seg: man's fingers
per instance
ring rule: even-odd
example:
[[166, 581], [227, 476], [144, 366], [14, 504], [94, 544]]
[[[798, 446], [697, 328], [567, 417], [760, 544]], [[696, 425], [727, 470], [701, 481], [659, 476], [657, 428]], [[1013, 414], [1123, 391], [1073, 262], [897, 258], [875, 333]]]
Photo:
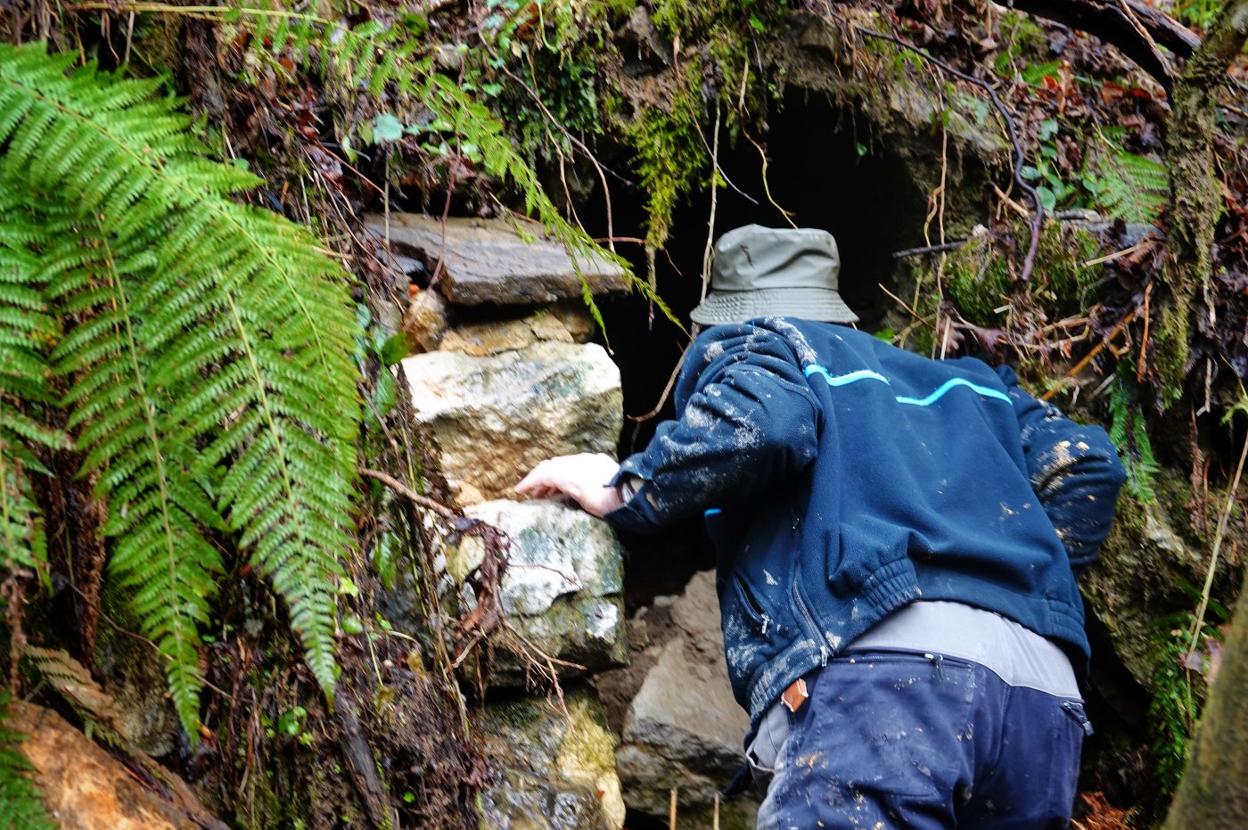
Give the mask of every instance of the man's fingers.
[[550, 465], [549, 461], [543, 461], [531, 470], [515, 487], [516, 491], [523, 494], [531, 494], [536, 488], [549, 486], [550, 478], [549, 473]]

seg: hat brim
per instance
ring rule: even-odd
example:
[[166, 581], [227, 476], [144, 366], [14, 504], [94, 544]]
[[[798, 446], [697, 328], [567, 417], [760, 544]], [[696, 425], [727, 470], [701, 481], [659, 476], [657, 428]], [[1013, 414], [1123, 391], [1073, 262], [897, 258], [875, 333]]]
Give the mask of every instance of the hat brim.
[[809, 287], [759, 289], [746, 291], [712, 291], [691, 313], [691, 320], [702, 325], [713, 325], [742, 322], [755, 317], [772, 316], [791, 317], [820, 322], [853, 323], [859, 319], [834, 289]]

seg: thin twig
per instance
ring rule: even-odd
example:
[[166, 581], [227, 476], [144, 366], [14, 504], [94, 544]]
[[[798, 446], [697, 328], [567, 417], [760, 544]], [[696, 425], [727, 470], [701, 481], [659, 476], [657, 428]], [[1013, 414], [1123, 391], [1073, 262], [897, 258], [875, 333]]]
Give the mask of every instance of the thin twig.
[[1198, 643], [1211, 593], [1216, 567], [1230, 514], [1235, 504], [1235, 498], [1248, 455], [1248, 438], [1245, 438], [1234, 477], [1226, 498], [1216, 531], [1208, 568], [1189, 644], [1188, 653], [1194, 652]]
[[1037, 191], [1023, 178], [1022, 169], [1025, 164], [1025, 155], [1014, 120], [1004, 103], [989, 83], [968, 74], [933, 56], [925, 50], [891, 34], [862, 27], [842, 17], [831, 10], [830, 4], [825, 3], [826, 13], [840, 20], [842, 24], [869, 37], [890, 42], [904, 49], [911, 51], [953, 76], [982, 89], [988, 96], [1004, 124], [1014, 154], [1013, 176], [1016, 183], [1030, 198], [1034, 206], [1030, 219], [1031, 240], [1023, 262], [1020, 281], [1025, 282], [1030, 279], [1038, 246], [1041, 228], [1044, 220], [1044, 209]]
[[899, 259], [940, 253], [955, 250], [967, 244], [971, 240], [965, 239], [960, 239], [933, 245], [928, 245], [896, 251], [892, 253], [892, 256]]
[[776, 202], [771, 193], [767, 173], [769, 162], [765, 150], [761, 144], [753, 139], [749, 134], [744, 132], [742, 133], [758, 152], [761, 158], [761, 177], [765, 195], [768, 201], [781, 215], [792, 228], [796, 229], [797, 225], [791, 218], [791, 213], [783, 208]]
[[629, 420], [639, 423], [646, 421], [657, 416], [665, 404], [673, 388], [688, 353], [687, 347], [682, 353], [670, 376], [666, 385], [657, 403], [653, 409], [643, 415], [637, 416], [627, 416]]
[[1085, 369], [1098, 354], [1108, 346], [1112, 341], [1135, 317], [1138, 309], [1133, 308], [1126, 314], [1102, 340], [1081, 359], [1063, 379], [1063, 383], [1053, 387], [1041, 396], [1041, 401], [1049, 401], [1061, 388], [1065, 381], [1072, 380]]
[[416, 505], [428, 509], [449, 520], [460, 518], [453, 509], [431, 498], [417, 493], [405, 484], [384, 472], [362, 467], [357, 469], [360, 475], [378, 480]]
[[1137, 383], [1142, 383], [1147, 369], [1148, 348], [1150, 329], [1150, 300], [1154, 282], [1150, 281], [1145, 289], [1143, 304], [1143, 330], [1137, 364]]
[[920, 315], [908, 304], [881, 283], [877, 283], [880, 289], [897, 303], [919, 323], [925, 323], [929, 322], [929, 318], [925, 318]]
[[709, 286], [713, 253], [713, 246], [717, 204], [717, 197], [719, 173], [718, 157], [721, 111], [718, 101], [716, 102], [713, 141], [711, 150], [712, 170], [710, 200], [707, 237], [703, 255], [702, 272], [701, 300], [705, 301]]

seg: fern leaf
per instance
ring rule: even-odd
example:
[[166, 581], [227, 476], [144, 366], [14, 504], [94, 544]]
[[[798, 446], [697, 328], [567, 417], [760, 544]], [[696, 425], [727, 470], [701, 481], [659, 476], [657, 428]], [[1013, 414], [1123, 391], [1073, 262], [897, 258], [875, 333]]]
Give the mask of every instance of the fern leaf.
[[203, 529], [224, 527], [205, 490], [191, 474], [194, 433], [181, 429], [166, 416], [168, 394], [196, 382], [193, 369], [162, 384], [154, 380], [153, 360], [144, 345], [143, 320], [160, 312], [136, 301], [137, 287], [149, 276], [150, 258], [110, 239], [89, 222], [64, 219], [53, 225], [55, 238], [44, 254], [57, 273], [49, 292], [86, 318], [84, 323], [69, 331], [54, 353], [58, 372], [75, 380], [65, 399], [72, 408], [68, 422], [86, 456], [84, 471], [100, 473], [96, 493], [110, 505], [104, 532], [115, 541], [108, 572], [125, 588], [143, 629], [163, 654], [174, 705], [188, 734], [196, 734], [202, 680], [199, 667], [199, 625], [207, 621], [222, 559]]
[[1140, 413], [1134, 383], [1121, 371], [1110, 388], [1109, 400], [1111, 419], [1108, 435], [1118, 449], [1127, 475], [1125, 486], [1128, 492], [1142, 502], [1152, 502], [1157, 498], [1153, 484], [1161, 468], [1154, 455], [1144, 421]]
[[79, 714], [93, 722], [99, 722], [113, 730], [122, 718], [114, 699], [101, 688], [84, 666], [62, 649], [48, 649], [27, 645], [23, 650], [23, 658], [29, 662], [44, 680], [58, 692]]
[[1101, 147], [1094, 157], [1095, 175], [1089, 178], [1088, 183], [1095, 196], [1095, 206], [1108, 215], [1130, 222], [1152, 223], [1157, 220], [1168, 199], [1169, 179], [1166, 167], [1158, 161], [1131, 153], [1123, 148], [1113, 132], [1105, 131], [1100, 134]]
[[30, 777], [32, 766], [20, 750], [20, 744], [24, 737], [6, 725], [9, 702], [9, 692], [0, 690], [0, 830], [55, 830], [56, 826], [46, 811], [39, 789]]
[[[110, 531], [132, 548], [114, 555], [164, 643], [184, 665], [191, 659], [189, 620], [203, 620], [204, 605], [191, 599], [192, 592], [211, 592], [211, 559], [205, 549], [192, 556], [200, 569], [156, 575], [149, 551], [172, 550], [167, 542], [219, 511], [289, 606], [292, 627], [302, 638], [310, 665], [327, 694], [334, 684], [332, 639], [336, 564], [352, 545], [350, 513], [360, 412], [354, 358], [357, 327], [341, 267], [322, 253], [310, 232], [274, 214], [232, 200], [258, 181], [241, 170], [211, 162], [171, 100], [152, 98], [153, 84], [104, 75], [91, 66], [70, 71], [68, 59], [47, 57], [42, 46], [0, 47], [0, 144], [7, 147], [2, 169], [60, 195], [99, 225], [100, 237], [114, 246], [118, 280], [93, 283], [80, 276], [65, 302], [94, 308], [94, 319], [80, 331], [112, 331], [103, 345], [84, 333], [59, 350], [68, 372], [79, 362], [89, 369], [67, 402], [75, 408], [73, 422], [91, 442], [87, 460], [111, 495], [161, 521], [130, 526], [128, 512], [110, 511]], [[134, 348], [117, 342], [127, 329], [123, 313], [100, 305], [102, 295], [120, 290], [130, 307]], [[152, 412], [137, 403], [109, 408], [113, 394], [142, 377]], [[194, 679], [188, 671], [176, 692], [185, 723], [192, 714]], [[176, 586], [175, 600], [160, 608], [158, 578]], [[214, 481], [215, 505], [200, 504], [195, 488]], [[177, 450], [202, 439], [206, 449], [194, 462]], [[143, 458], [125, 454], [130, 444], [146, 445]], [[111, 367], [112, 381], [97, 379], [102, 366]], [[155, 465], [157, 441], [164, 466]]]
[[55, 326], [46, 312], [43, 283], [37, 258], [29, 248], [45, 237], [46, 231], [25, 206], [22, 196], [8, 183], [0, 179], [0, 572], [21, 569], [33, 570], [46, 578], [46, 559], [41, 519], [30, 488], [29, 472], [42, 469], [30, 448], [39, 445], [54, 447], [64, 443], [60, 433], [43, 425], [38, 413], [52, 398], [46, 382], [48, 368], [44, 352]]

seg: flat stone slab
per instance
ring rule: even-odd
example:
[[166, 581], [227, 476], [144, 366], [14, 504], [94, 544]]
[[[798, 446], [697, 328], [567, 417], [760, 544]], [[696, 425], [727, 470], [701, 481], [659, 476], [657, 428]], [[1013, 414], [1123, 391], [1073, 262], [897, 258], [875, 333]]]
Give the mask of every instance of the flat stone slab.
[[[595, 294], [625, 291], [628, 286], [625, 269], [601, 256], [578, 259], [580, 274], [562, 245], [544, 238], [544, 228], [526, 220], [483, 219], [463, 217], [447, 218], [444, 230], [441, 220], [421, 214], [391, 213], [389, 217], [390, 250], [398, 268], [409, 271], [419, 263], [431, 273], [441, 257], [444, 269], [435, 286], [450, 302], [463, 305], [494, 304], [540, 305], [582, 295], [582, 276]], [[386, 235], [386, 218], [380, 213], [365, 216], [365, 228], [383, 240]]]

